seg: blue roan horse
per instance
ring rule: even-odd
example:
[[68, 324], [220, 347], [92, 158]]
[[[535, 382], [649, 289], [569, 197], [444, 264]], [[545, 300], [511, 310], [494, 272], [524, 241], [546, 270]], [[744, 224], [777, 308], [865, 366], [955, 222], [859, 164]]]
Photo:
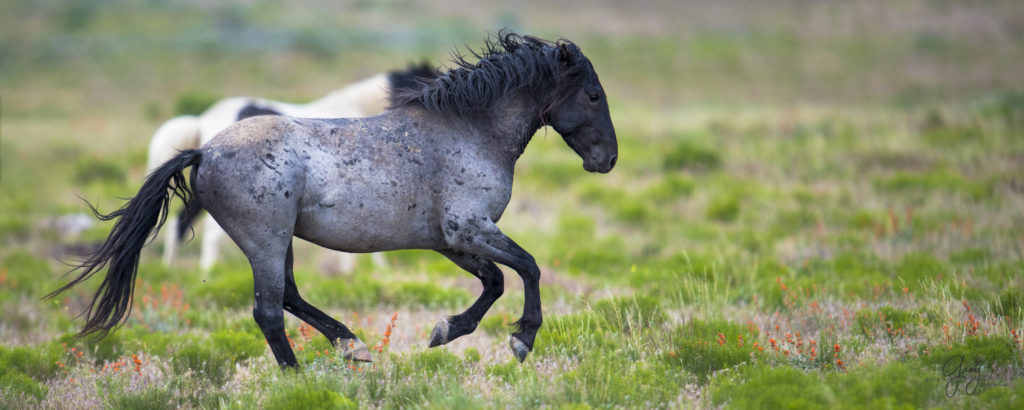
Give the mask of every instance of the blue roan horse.
[[[51, 296], [80, 283], [107, 266], [107, 274], [93, 298], [82, 334], [97, 332], [102, 336], [120, 324], [129, 313], [140, 251], [150, 235], [161, 226], [173, 193], [191, 206], [202, 205], [247, 255], [254, 273], [255, 299], [253, 314], [280, 366], [298, 365], [284, 333], [283, 309], [311, 325], [344, 350], [344, 358], [372, 361], [368, 349], [347, 327], [306, 302], [299, 294], [292, 274], [292, 239], [293, 235], [331, 249], [348, 252], [371, 252], [404, 249], [433, 249], [483, 281], [483, 295], [463, 313], [439, 321], [429, 338], [431, 348], [472, 332], [495, 300], [503, 293], [503, 276], [495, 262], [513, 268], [524, 281], [524, 312], [509, 340], [513, 355], [522, 362], [531, 350], [542, 319], [539, 286], [540, 271], [532, 256], [500, 231], [496, 225], [510, 199], [514, 165], [536, 130], [550, 124], [582, 159], [585, 171], [606, 173], [614, 167], [617, 157], [617, 143], [604, 91], [590, 62], [570, 40], [553, 42], [502, 31], [487, 41], [475, 64], [456, 54], [454, 68], [419, 87], [398, 92], [394, 109], [374, 117], [355, 119], [305, 119], [277, 116], [256, 116], [231, 126], [200, 149], [184, 151], [151, 173], [134, 199], [101, 219], [117, 219], [105, 243], [80, 265], [80, 275]], [[184, 169], [191, 166], [191, 187], [185, 182]]]

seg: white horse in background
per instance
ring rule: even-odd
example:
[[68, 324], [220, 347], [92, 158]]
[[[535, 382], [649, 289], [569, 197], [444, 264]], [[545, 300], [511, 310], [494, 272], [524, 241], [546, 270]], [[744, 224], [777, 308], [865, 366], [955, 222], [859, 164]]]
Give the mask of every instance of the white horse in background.
[[[437, 76], [437, 71], [425, 64], [411, 66], [405, 70], [378, 74], [335, 91], [320, 99], [304, 104], [296, 104], [243, 96], [225, 98], [219, 101], [198, 116], [188, 115], [179, 116], [166, 121], [154, 134], [149, 147], [147, 166], [147, 173], [154, 170], [183, 150], [199, 148], [224, 129], [242, 119], [258, 115], [282, 115], [307, 118], [347, 118], [372, 116], [385, 111], [390, 104], [390, 96], [393, 90], [416, 87], [418, 78], [431, 78]], [[208, 272], [218, 259], [219, 245], [226, 233], [208, 213], [204, 218], [200, 259], [201, 272]], [[194, 215], [186, 215], [184, 210], [179, 217], [169, 216], [172, 228], [166, 230], [163, 263], [170, 266], [176, 252], [178, 243], [189, 226]], [[339, 253], [339, 270], [344, 273], [354, 270], [356, 262], [354, 255], [346, 253]], [[379, 267], [387, 266], [385, 258], [379, 253], [372, 253], [373, 264]]]

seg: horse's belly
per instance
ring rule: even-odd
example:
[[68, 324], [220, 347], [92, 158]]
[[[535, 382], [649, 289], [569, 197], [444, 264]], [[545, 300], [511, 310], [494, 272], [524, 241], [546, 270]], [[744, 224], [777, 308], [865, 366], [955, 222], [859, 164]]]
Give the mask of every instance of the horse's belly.
[[444, 238], [439, 226], [427, 212], [428, 207], [410, 204], [403, 207], [396, 207], [392, 204], [364, 203], [326, 204], [318, 204], [304, 209], [300, 214], [296, 224], [295, 235], [301, 238], [331, 249], [348, 252], [372, 252], [403, 249], [438, 249], [444, 247]]

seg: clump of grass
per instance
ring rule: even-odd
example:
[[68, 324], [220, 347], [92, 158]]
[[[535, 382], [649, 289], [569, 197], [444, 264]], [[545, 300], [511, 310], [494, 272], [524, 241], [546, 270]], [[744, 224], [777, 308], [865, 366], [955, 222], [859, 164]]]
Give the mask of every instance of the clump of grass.
[[152, 387], [139, 392], [127, 392], [117, 389], [108, 389], [109, 394], [106, 400], [108, 405], [112, 408], [125, 409], [172, 409], [177, 407], [174, 402], [175, 396], [173, 391], [166, 387]]
[[481, 359], [481, 356], [478, 350], [474, 348], [467, 348], [463, 353], [464, 361], [468, 364], [479, 363]]
[[428, 282], [404, 282], [386, 289], [386, 297], [381, 301], [396, 306], [405, 306], [437, 308], [451, 308], [464, 306], [472, 301], [471, 296], [465, 291], [461, 289], [443, 286]]
[[1008, 128], [1017, 129], [1024, 128], [1024, 92], [1018, 91], [1011, 93], [1007, 93], [1002, 96], [983, 110], [983, 114], [989, 117], [1003, 122]]
[[874, 337], [880, 335], [887, 334], [890, 338], [905, 335], [909, 329], [914, 323], [916, 315], [912, 312], [907, 311], [887, 306], [883, 306], [876, 311], [872, 311], [868, 309], [861, 310], [856, 313], [853, 325], [855, 331], [866, 337]]
[[1022, 361], [1017, 348], [1017, 343], [1011, 338], [1007, 336], [968, 336], [963, 342], [945, 345], [921, 346], [919, 350], [923, 363], [934, 366], [952, 366], [960, 362], [965, 366], [985, 366], [989, 368], [1015, 364], [1020, 365]]
[[510, 324], [515, 320], [506, 314], [501, 314], [499, 315], [491, 315], [486, 317], [479, 323], [478, 328], [482, 330], [490, 336], [499, 336], [509, 332], [511, 328]]
[[508, 362], [490, 365], [485, 368], [485, 373], [489, 376], [497, 379], [509, 384], [514, 385], [525, 375], [536, 372], [531, 368], [528, 368], [515, 361], [508, 361]]
[[700, 172], [717, 170], [721, 165], [721, 161], [718, 153], [706, 147], [694, 143], [687, 140], [681, 140], [676, 143], [664, 157], [663, 164], [663, 168], [667, 170], [674, 170], [683, 169]]
[[791, 367], [773, 367], [762, 365], [750, 365], [737, 372], [724, 374], [716, 379], [711, 390], [711, 400], [713, 404], [736, 408], [833, 408], [840, 407], [863, 408], [919, 408], [930, 407], [943, 402], [946, 398], [941, 389], [944, 384], [938, 373], [927, 371], [915, 365], [895, 362], [878, 369], [874, 367], [862, 368], [849, 373], [833, 372], [822, 374], [814, 371], [806, 372]]
[[595, 313], [607, 324], [608, 328], [626, 333], [630, 333], [636, 330], [657, 330], [668, 320], [666, 314], [662, 308], [659, 300], [648, 296], [635, 296], [631, 297], [619, 297], [599, 301], [594, 307]]
[[195, 288], [194, 293], [199, 297], [218, 307], [236, 309], [250, 307], [254, 298], [253, 291], [253, 281], [251, 272], [242, 267], [230, 267], [219, 265], [214, 267], [209, 279]]
[[581, 403], [596, 407], [613, 406], [611, 407], [634, 405], [638, 403], [646, 403], [656, 407], [663, 406], [673, 400], [679, 392], [677, 386], [681, 385], [680, 373], [669, 370], [652, 361], [633, 360], [614, 351], [594, 352], [590, 353], [573, 368], [557, 378], [557, 401], [567, 403]]
[[197, 342], [187, 344], [176, 351], [171, 363], [175, 373], [181, 375], [191, 371], [199, 377], [205, 378], [215, 385], [221, 385], [233, 375], [233, 366], [229, 365], [227, 356], [222, 350]]
[[220, 386], [232, 377], [237, 363], [243, 360], [261, 355], [265, 351], [263, 340], [247, 333], [235, 332], [231, 330], [225, 330], [211, 334], [208, 338], [200, 339], [191, 338], [183, 340], [173, 355], [171, 361], [172, 367], [176, 374], [184, 374], [190, 371], [199, 377], [205, 378], [215, 385]]
[[534, 347], [533, 354], [540, 355], [561, 355], [577, 357], [589, 350], [598, 350], [607, 349], [617, 346], [615, 342], [604, 337], [604, 333], [608, 330], [607, 323], [599, 316], [592, 312], [583, 312], [568, 315], [564, 315], [545, 320], [544, 324], [539, 330]]
[[991, 304], [993, 313], [1003, 316], [1006, 316], [1014, 320], [1020, 320], [1024, 314], [1024, 292], [1015, 287], [1010, 287], [994, 297]]
[[63, 352], [58, 345], [48, 344], [37, 347], [12, 347], [0, 346], [0, 367], [8, 374], [22, 374], [33, 379], [44, 380], [53, 376], [58, 368], [57, 364], [63, 356]]
[[275, 391], [263, 402], [261, 407], [268, 409], [280, 410], [289, 409], [355, 409], [359, 407], [357, 403], [336, 391], [328, 383], [305, 380], [289, 384], [286, 389], [279, 389]]
[[117, 184], [123, 183], [126, 179], [126, 175], [121, 165], [114, 161], [100, 158], [92, 158], [88, 159], [83, 159], [76, 162], [74, 172], [74, 180], [80, 184], [87, 184], [95, 182], [107, 182]]
[[713, 220], [721, 222], [730, 222], [736, 220], [740, 212], [740, 202], [738, 197], [734, 195], [724, 195], [713, 198], [708, 204], [705, 213], [706, 217]]
[[756, 335], [743, 326], [726, 321], [718, 320], [709, 321], [693, 320], [688, 323], [675, 329], [672, 335], [671, 349], [659, 356], [660, 360], [672, 366], [679, 366], [695, 376], [700, 384], [706, 383], [714, 372], [733, 367], [751, 360], [752, 356], [757, 353]]
[[657, 182], [646, 189], [641, 196], [644, 198], [648, 198], [657, 203], [666, 203], [691, 196], [696, 187], [696, 183], [690, 178], [684, 175], [672, 173], [664, 176]]
[[41, 400], [47, 395], [49, 390], [47, 386], [19, 371], [8, 368], [0, 377], [0, 407], [9, 408], [15, 408], [23, 406], [25, 404], [23, 400], [27, 398], [32, 398], [36, 400]]
[[996, 386], [976, 394], [966, 395], [958, 405], [966, 409], [1015, 409], [1024, 407], [1024, 378], [1018, 378], [1009, 386]]

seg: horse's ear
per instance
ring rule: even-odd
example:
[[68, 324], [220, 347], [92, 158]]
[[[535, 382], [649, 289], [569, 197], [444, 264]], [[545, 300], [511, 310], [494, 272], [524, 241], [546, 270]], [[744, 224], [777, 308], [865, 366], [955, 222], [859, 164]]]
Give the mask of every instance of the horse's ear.
[[572, 53], [565, 43], [561, 43], [558, 45], [559, 53], [559, 62], [564, 65], [568, 66], [572, 65], [572, 61], [571, 54]]

